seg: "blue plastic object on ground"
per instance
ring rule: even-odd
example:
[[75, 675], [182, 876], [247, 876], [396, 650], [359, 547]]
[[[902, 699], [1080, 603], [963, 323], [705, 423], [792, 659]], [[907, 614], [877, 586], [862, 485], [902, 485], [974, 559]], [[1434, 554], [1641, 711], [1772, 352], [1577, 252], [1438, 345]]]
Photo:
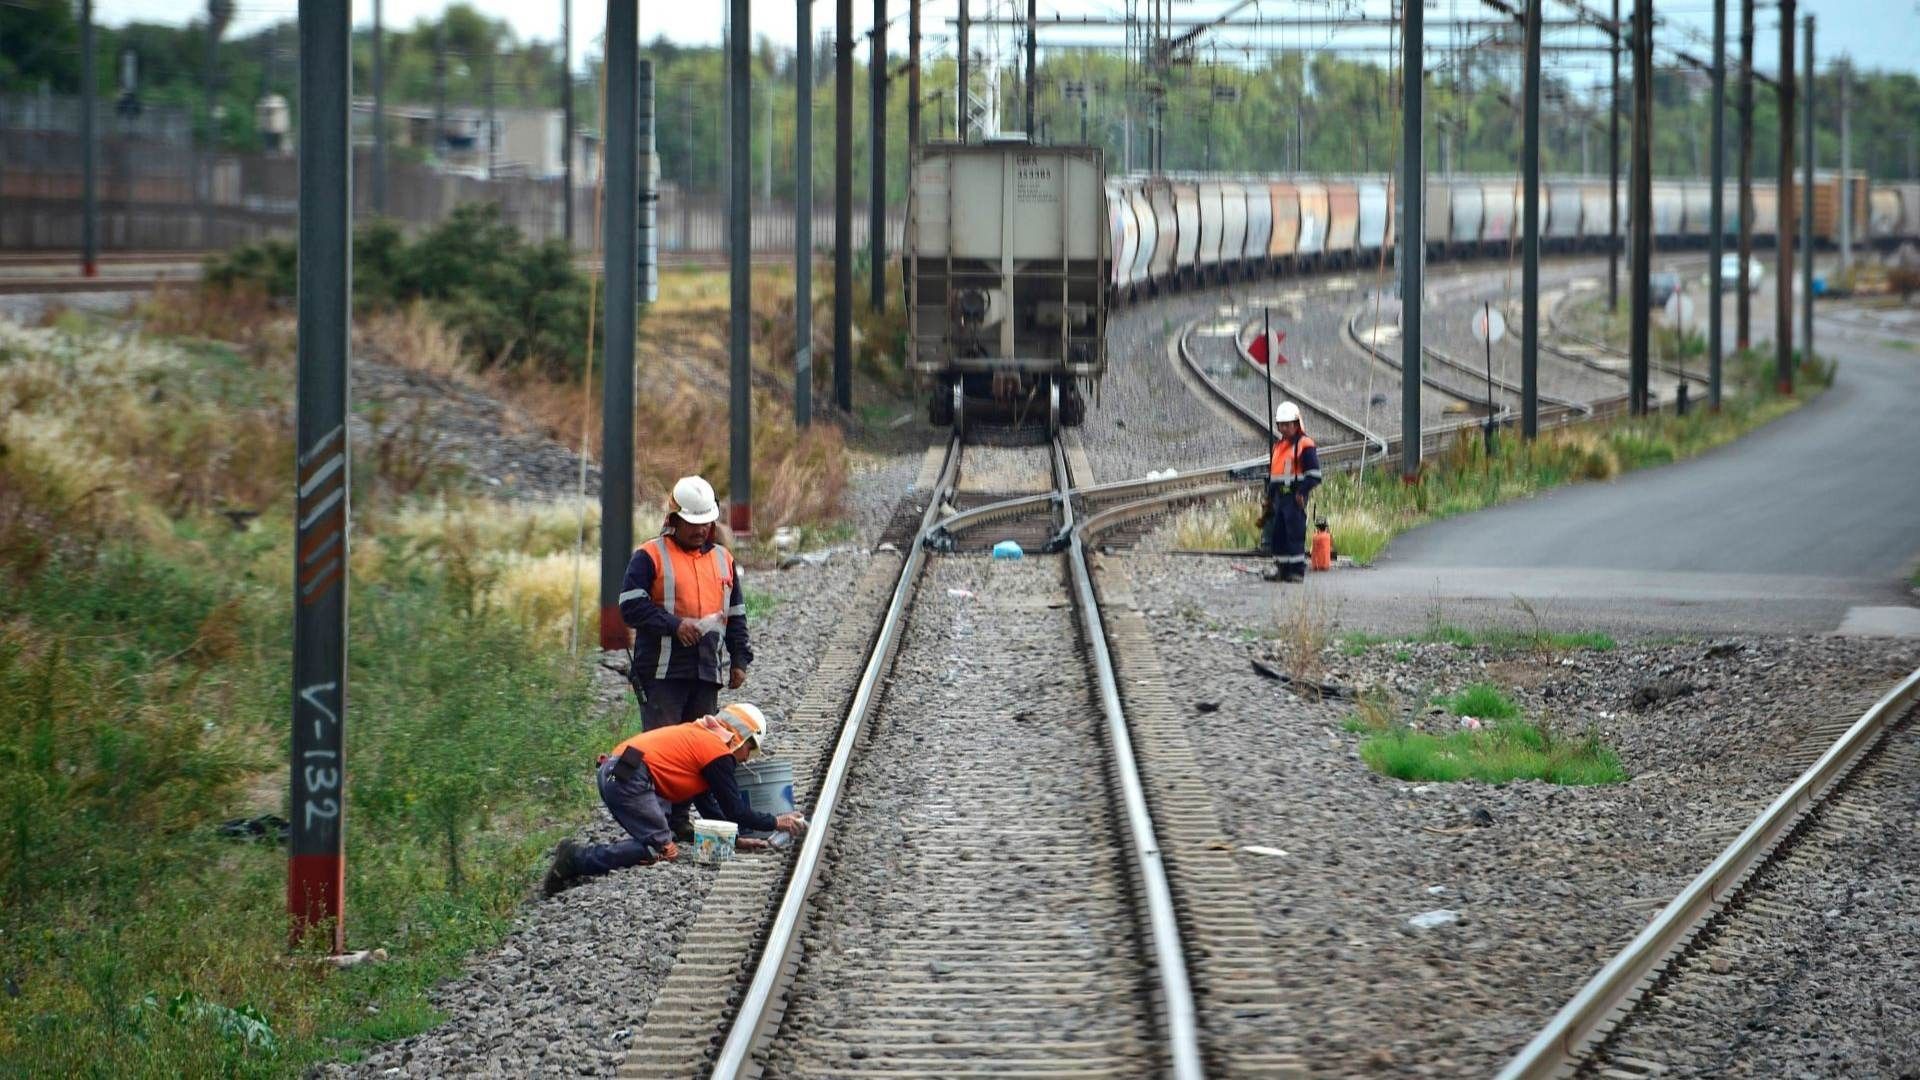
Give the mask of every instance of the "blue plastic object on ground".
[[1827, 285], [1825, 277], [1813, 277], [1813, 293], [1816, 297], [1825, 295], [1827, 290]]
[[1022, 559], [1024, 554], [1023, 550], [1017, 542], [1012, 540], [1004, 540], [995, 544], [992, 550], [992, 558], [997, 559]]

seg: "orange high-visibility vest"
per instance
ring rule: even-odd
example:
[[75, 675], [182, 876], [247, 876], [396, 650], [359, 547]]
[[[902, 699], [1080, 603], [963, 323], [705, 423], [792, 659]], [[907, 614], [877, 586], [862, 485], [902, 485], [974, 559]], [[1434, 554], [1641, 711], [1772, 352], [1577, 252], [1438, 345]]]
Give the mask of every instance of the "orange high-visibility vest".
[[629, 746], [636, 747], [643, 755], [658, 795], [670, 802], [685, 802], [707, 792], [709, 787], [701, 772], [707, 765], [731, 752], [719, 736], [696, 723], [681, 723], [643, 732], [618, 744], [609, 755], [616, 758]]
[[1303, 434], [1296, 440], [1290, 441], [1282, 437], [1274, 443], [1270, 461], [1270, 480], [1290, 486], [1305, 475], [1299, 464], [1302, 453], [1308, 449], [1313, 449], [1316, 445], [1310, 437]]
[[726, 604], [734, 584], [733, 559], [725, 547], [715, 544], [706, 552], [689, 551], [662, 535], [641, 547], [653, 565], [654, 575], [649, 591], [652, 601], [682, 618], [698, 619], [713, 615], [744, 614], [744, 609], [732, 612]]

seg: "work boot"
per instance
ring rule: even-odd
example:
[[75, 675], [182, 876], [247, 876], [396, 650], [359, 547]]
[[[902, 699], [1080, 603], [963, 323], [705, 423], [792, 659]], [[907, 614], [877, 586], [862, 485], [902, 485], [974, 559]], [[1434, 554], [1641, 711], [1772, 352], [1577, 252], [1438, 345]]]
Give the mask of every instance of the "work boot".
[[569, 887], [575, 879], [575, 858], [580, 846], [575, 841], [568, 839], [560, 842], [554, 851], [552, 864], [543, 882], [542, 891], [544, 897], [550, 898]]
[[695, 835], [694, 828], [690, 819], [686, 818], [676, 818], [669, 821], [670, 829], [675, 839], [684, 842], [692, 842]]
[[1277, 582], [1286, 580], [1286, 576], [1284, 571], [1278, 563], [1262, 571], [1262, 579], [1271, 582]]

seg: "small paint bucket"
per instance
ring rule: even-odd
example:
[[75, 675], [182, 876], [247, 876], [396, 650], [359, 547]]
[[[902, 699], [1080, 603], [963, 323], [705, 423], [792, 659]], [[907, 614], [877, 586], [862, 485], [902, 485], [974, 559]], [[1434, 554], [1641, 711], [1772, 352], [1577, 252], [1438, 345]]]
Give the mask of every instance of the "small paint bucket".
[[696, 862], [712, 865], [732, 858], [735, 853], [738, 826], [734, 822], [716, 819], [699, 819], [694, 822], [693, 856]]

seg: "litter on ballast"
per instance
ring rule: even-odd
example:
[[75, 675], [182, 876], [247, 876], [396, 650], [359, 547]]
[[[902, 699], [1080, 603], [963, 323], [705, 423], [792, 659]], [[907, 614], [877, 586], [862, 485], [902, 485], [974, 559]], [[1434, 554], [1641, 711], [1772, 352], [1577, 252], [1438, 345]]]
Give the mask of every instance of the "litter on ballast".
[[1437, 909], [1413, 916], [1408, 921], [1409, 925], [1419, 929], [1431, 929], [1458, 920], [1461, 916], [1460, 912], [1449, 909]]
[[1252, 854], [1279, 857], [1285, 857], [1289, 854], [1284, 850], [1268, 846], [1252, 845], [1242, 846], [1243, 851]]
[[949, 596], [960, 598], [974, 598], [976, 594], [969, 590], [955, 587], [951, 587], [946, 591]]
[[997, 559], [1015, 560], [1023, 558], [1024, 552], [1018, 542], [1011, 540], [1004, 540], [995, 544], [992, 550], [992, 558]]

